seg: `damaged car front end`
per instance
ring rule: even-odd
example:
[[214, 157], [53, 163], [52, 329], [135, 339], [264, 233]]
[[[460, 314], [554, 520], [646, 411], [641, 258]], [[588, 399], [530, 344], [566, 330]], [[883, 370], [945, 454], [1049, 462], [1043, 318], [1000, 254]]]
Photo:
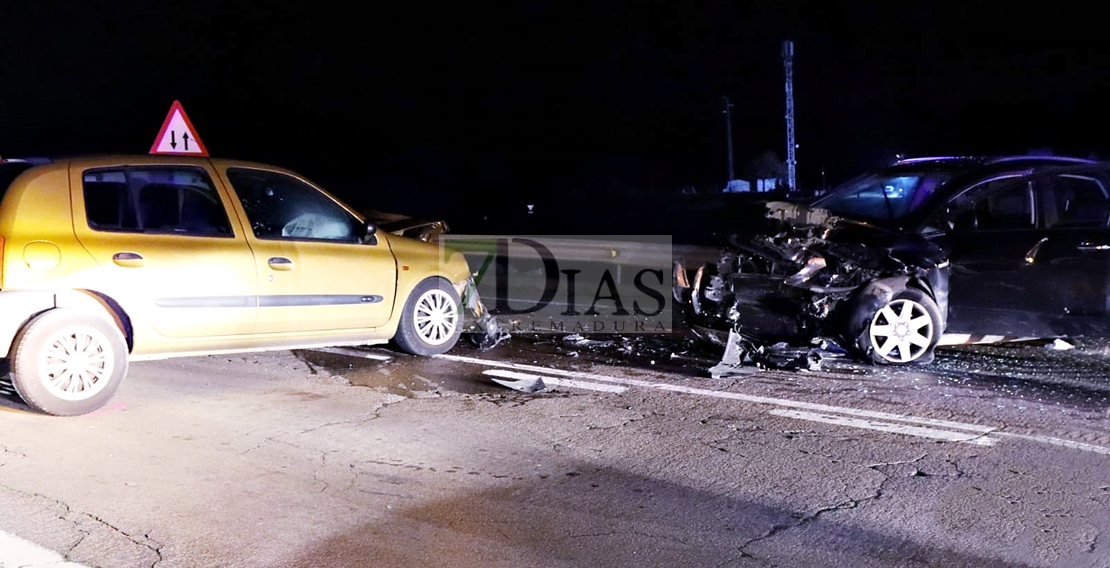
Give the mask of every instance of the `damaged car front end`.
[[[510, 337], [509, 333], [484, 304], [480, 297], [473, 275], [464, 280], [454, 283], [455, 290], [467, 312], [466, 323], [463, 334], [467, 337], [472, 345], [481, 350], [492, 349]], [[374, 223], [378, 229], [395, 235], [430, 243], [438, 243], [450, 230], [445, 220], [432, 220], [416, 218], [401, 214], [372, 210], [361, 211], [366, 219]]]
[[674, 297], [685, 309], [686, 320], [697, 335], [726, 347], [725, 364], [735, 365], [757, 357], [764, 346], [780, 342], [803, 344], [829, 340], [845, 347], [864, 359], [879, 364], [903, 364], [928, 362], [945, 326], [948, 289], [948, 264], [944, 251], [918, 235], [895, 232], [864, 222], [839, 218], [824, 210], [780, 202], [768, 203], [768, 215], [777, 231], [747, 239], [734, 236], [715, 262], [690, 270], [679, 260], [674, 265]]

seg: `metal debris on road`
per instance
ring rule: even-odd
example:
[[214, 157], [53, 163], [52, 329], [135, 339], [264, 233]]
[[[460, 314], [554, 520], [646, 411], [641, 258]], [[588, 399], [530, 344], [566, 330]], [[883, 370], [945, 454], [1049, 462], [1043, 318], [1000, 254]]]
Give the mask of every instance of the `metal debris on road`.
[[563, 337], [562, 342], [581, 347], [606, 347], [614, 345], [614, 341], [610, 340], [597, 340], [589, 339], [579, 334], [571, 334]]
[[467, 330], [467, 335], [473, 345], [483, 351], [492, 349], [502, 342], [510, 338], [510, 334], [501, 325], [488, 309], [483, 305], [477, 291], [473, 278], [469, 278], [466, 284], [463, 301], [469, 311], [476, 318]]
[[517, 378], [499, 377], [490, 376], [490, 380], [496, 383], [514, 390], [526, 393], [533, 393], [541, 391], [548, 387], [541, 378], [537, 376], [531, 377], [521, 377]]
[[822, 360], [829, 356], [834, 357], [842, 356], [848, 351], [826, 339], [819, 339], [814, 342], [817, 347], [793, 347], [786, 343], [778, 343], [768, 346], [756, 346], [753, 342], [746, 339], [734, 330], [730, 330], [724, 354], [719, 363], [709, 369], [710, 377], [718, 379], [748, 375], [761, 370], [796, 370], [817, 371], [821, 369]]

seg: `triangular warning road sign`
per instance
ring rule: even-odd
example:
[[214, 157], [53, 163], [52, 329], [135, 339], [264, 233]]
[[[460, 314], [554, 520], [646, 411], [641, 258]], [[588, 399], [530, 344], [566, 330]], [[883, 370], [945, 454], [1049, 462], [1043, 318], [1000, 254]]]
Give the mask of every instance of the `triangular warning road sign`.
[[200, 139], [179, 101], [175, 100], [172, 105], [150, 151], [150, 154], [160, 154], [208, 156], [208, 151]]

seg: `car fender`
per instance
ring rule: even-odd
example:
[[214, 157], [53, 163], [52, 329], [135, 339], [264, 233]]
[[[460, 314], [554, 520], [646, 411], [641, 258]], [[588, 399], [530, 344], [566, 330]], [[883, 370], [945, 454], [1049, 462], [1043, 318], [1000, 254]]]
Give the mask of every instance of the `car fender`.
[[131, 336], [127, 317], [112, 307], [109, 300], [93, 292], [84, 290], [5, 290], [0, 293], [0, 313], [5, 314], [0, 320], [0, 358], [8, 357], [15, 337], [28, 321], [39, 314], [55, 308], [75, 308], [87, 313], [98, 314], [116, 326], [131, 348]]
[[455, 288], [460, 297], [464, 297], [465, 286], [471, 275], [469, 266], [462, 252], [445, 247], [437, 243], [430, 243], [389, 234], [388, 241], [397, 264], [397, 284], [391, 324], [395, 325], [396, 321], [413, 289], [423, 280], [434, 277], [442, 278]]
[[896, 276], [875, 280], [865, 285], [853, 296], [848, 306], [845, 339], [853, 339], [865, 330], [870, 323], [871, 316], [883, 306], [890, 302], [895, 294], [906, 288], [910, 280], [910, 276]]

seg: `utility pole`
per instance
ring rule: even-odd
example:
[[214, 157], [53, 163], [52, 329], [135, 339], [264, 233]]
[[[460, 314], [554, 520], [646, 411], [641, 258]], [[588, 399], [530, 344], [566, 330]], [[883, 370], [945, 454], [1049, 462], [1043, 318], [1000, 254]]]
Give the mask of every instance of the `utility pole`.
[[782, 54], [785, 74], [785, 97], [787, 141], [786, 164], [789, 190], [797, 192], [796, 177], [796, 158], [795, 151], [797, 146], [795, 140], [793, 91], [792, 72], [794, 49], [792, 41], [787, 40], [783, 42]]
[[735, 178], [733, 156], [731, 121], [731, 111], [732, 105], [727, 97], [723, 97], [724, 105], [724, 109], [723, 114], [725, 114], [727, 142], [727, 148], [728, 178], [726, 182], [726, 186], [732, 182]]

